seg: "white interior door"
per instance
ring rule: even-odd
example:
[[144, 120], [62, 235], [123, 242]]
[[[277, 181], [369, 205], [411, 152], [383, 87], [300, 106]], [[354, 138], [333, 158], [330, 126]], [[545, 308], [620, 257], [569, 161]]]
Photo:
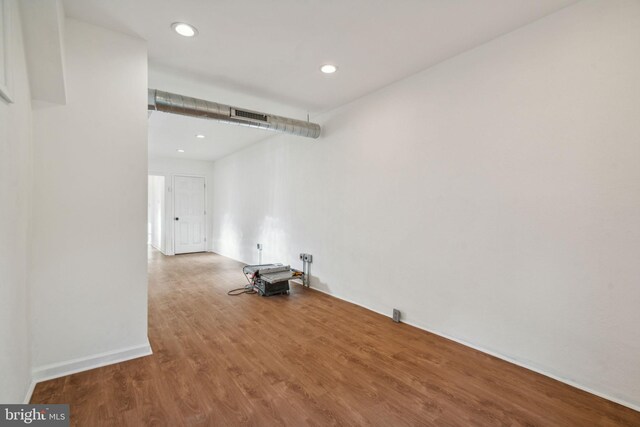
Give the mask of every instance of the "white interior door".
[[202, 252], [206, 250], [205, 234], [205, 182], [204, 177], [174, 176], [174, 230], [175, 254], [198, 252]]

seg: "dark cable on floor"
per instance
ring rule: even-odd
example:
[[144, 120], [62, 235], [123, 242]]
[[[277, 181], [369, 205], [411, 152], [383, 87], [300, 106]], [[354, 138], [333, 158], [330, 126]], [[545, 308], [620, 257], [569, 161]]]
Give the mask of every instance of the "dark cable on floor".
[[246, 287], [230, 290], [227, 294], [227, 295], [234, 296], [238, 296], [244, 294], [253, 294], [258, 293], [252, 288], [254, 287], [244, 286]]
[[257, 292], [254, 285], [247, 275], [248, 274], [244, 273], [245, 277], [248, 282], [248, 284], [241, 288], [233, 289], [229, 291], [228, 291], [227, 295], [232, 296], [237, 296], [245, 294], [256, 294]]

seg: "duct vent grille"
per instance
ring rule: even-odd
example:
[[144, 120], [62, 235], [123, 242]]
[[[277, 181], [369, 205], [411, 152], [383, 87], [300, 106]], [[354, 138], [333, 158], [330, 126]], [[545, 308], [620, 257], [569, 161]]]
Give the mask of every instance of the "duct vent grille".
[[241, 117], [264, 122], [268, 122], [268, 118], [267, 115], [253, 112], [249, 111], [236, 109], [232, 109], [232, 115], [237, 117]]

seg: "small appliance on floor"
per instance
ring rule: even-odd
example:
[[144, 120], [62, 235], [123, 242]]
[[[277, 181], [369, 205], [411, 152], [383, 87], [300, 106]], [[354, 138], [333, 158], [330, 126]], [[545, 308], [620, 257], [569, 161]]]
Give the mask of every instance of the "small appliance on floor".
[[243, 288], [235, 289], [227, 293], [233, 296], [244, 294], [257, 293], [262, 296], [268, 296], [289, 294], [290, 289], [289, 284], [289, 280], [294, 279], [302, 279], [304, 283], [304, 273], [298, 270], [292, 269], [289, 265], [277, 264], [262, 264], [258, 265], [248, 265], [243, 268], [243, 272], [249, 283]]

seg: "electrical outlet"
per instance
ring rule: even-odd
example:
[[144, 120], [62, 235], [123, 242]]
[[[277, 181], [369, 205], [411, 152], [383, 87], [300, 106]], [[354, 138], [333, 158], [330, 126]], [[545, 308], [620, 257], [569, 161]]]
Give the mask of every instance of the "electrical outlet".
[[299, 258], [299, 259], [304, 261], [304, 258], [306, 254], [302, 253], [300, 253]]
[[306, 262], [311, 263], [312, 261], [312, 255], [310, 254], [304, 254], [304, 256], [303, 260]]
[[401, 322], [400, 321], [401, 314], [400, 310], [396, 309], [393, 309], [393, 321], [397, 323]]
[[263, 245], [260, 243], [257, 244], [257, 249], [260, 250], [264, 249], [263, 248]]

